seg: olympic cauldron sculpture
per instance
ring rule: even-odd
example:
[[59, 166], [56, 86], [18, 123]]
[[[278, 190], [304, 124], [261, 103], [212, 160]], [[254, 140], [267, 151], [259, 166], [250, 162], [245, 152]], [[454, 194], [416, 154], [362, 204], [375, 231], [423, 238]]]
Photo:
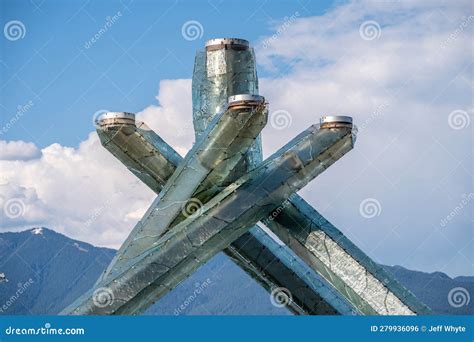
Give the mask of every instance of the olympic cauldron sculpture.
[[[429, 309], [358, 248], [335, 227], [296, 193], [354, 147], [356, 132], [350, 116], [323, 116], [318, 125], [311, 126], [267, 159], [262, 161], [260, 133], [267, 121], [268, 103], [259, 94], [254, 51], [244, 39], [225, 38], [207, 41], [205, 51], [196, 54], [192, 88], [195, 144], [184, 158], [142, 122], [136, 122], [134, 113], [108, 112], [97, 119], [97, 131], [103, 146], [122, 162], [128, 169], [156, 193], [157, 197], [123, 244], [110, 264], [92, 288], [64, 310], [61, 314], [84, 315], [140, 314], [215, 255], [222, 251], [295, 314], [388, 315], [408, 315], [429, 313]], [[268, 229], [278, 237], [280, 242], [268, 234]]]

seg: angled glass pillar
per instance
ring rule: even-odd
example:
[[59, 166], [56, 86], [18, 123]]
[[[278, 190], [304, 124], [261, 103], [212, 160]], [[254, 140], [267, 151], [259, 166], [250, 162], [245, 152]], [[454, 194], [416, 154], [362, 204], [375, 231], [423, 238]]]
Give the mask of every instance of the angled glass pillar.
[[[338, 239], [333, 238], [322, 228], [314, 224], [322, 218], [315, 210], [311, 211], [302, 198], [295, 194], [292, 198], [292, 206], [279, 208], [274, 220], [266, 220], [265, 224], [313, 269], [323, 276], [348, 300], [361, 311], [367, 315], [375, 311], [378, 314], [425, 314], [431, 311], [391, 276], [358, 249], [339, 231], [335, 228], [331, 230]], [[206, 43], [206, 52], [197, 52], [193, 77], [193, 116], [197, 136], [217, 111], [219, 104], [223, 102], [222, 94], [227, 94], [236, 84], [248, 87], [248, 92], [258, 92], [258, 80], [256, 71], [254, 54], [242, 52], [252, 49], [239, 47], [248, 46], [239, 39], [215, 39]], [[324, 117], [321, 123], [328, 128], [337, 127], [344, 117]], [[261, 160], [261, 146], [254, 146], [253, 150], [249, 152], [253, 161]], [[233, 50], [226, 45], [236, 42], [237, 48]], [[324, 253], [332, 240], [332, 248], [326, 253]], [[246, 166], [252, 168], [252, 162]]]
[[[344, 303], [345, 299], [338, 293], [322, 278], [297, 257], [286, 247], [279, 244], [265, 233], [260, 227], [254, 226], [231, 244], [224, 252], [254, 279], [270, 292], [274, 289], [284, 287], [292, 294], [292, 300], [287, 304], [288, 308], [296, 314], [354, 314], [359, 311]], [[137, 123], [136, 127], [130, 122], [112, 126], [103, 122], [97, 130], [98, 134], [103, 145], [146, 184], [152, 179], [154, 184], [148, 185], [157, 192], [163, 187], [164, 183], [172, 174], [182, 158], [154, 132], [141, 123]], [[131, 311], [126, 313], [137, 313], [143, 311], [156, 300], [150, 294], [146, 297], [142, 294], [131, 300], [127, 306]], [[139, 158], [143, 152], [137, 155], [131, 150], [146, 151], [147, 158]], [[326, 295], [319, 295], [322, 293], [332, 294], [326, 302]], [[163, 175], [159, 177], [153, 176], [161, 172]], [[99, 284], [104, 280], [101, 276]], [[167, 171], [166, 175], [163, 170]]]
[[[267, 116], [265, 101], [263, 97], [254, 96], [243, 103], [230, 102], [223, 107], [223, 111], [215, 116], [212, 122], [208, 126], [205, 134], [195, 144], [178, 166], [164, 186], [143, 219], [136, 226], [107, 269], [105, 276], [120, 269], [122, 264], [129, 264], [145, 250], [149, 248], [160, 236], [172, 227], [175, 220], [180, 215], [192, 215], [193, 206], [202, 204], [191, 196], [198, 188], [200, 184], [211, 178], [216, 181], [218, 177], [213, 171], [219, 168], [223, 161], [231, 168], [238, 163], [265, 125]], [[108, 118], [100, 118], [100, 125], [106, 127]]]
[[201, 215], [190, 216], [164, 235], [136, 261], [123, 272], [101, 285], [108, 288], [114, 295], [115, 300], [106, 306], [97, 306], [93, 297], [88, 293], [66, 309], [64, 313], [77, 314], [112, 314], [118, 311], [133, 298], [149, 288], [154, 286], [153, 297], [159, 299], [218, 252], [225, 248], [267, 215], [273, 209], [323, 171], [353, 147], [352, 127], [343, 127], [336, 129], [322, 129], [312, 127], [299, 135], [265, 162], [229, 186], [202, 207]]
[[[129, 313], [140, 312], [142, 303], [150, 303], [159, 298], [191, 273], [211, 256], [234, 242], [254, 224], [266, 217], [265, 212], [270, 213], [276, 218], [266, 223], [273, 232], [320, 277], [325, 289], [331, 289], [330, 293], [337, 293], [338, 305], [326, 291], [317, 291], [333, 309], [342, 302], [350, 312], [359, 312], [363, 314], [413, 314], [430, 312], [428, 308], [417, 301], [415, 297], [398, 284], [392, 277], [380, 269], [335, 228], [330, 226], [322, 217], [298, 196], [294, 192], [342, 156], [347, 145], [327, 140], [328, 136], [347, 127], [347, 120], [336, 117], [326, 117], [320, 127], [301, 134], [268, 160], [261, 164], [261, 144], [258, 132], [253, 143], [240, 151], [245, 155], [240, 159], [233, 153], [229, 166], [222, 160], [207, 175], [214, 174], [207, 180], [201, 178], [183, 198], [194, 196], [205, 204], [197, 215], [182, 215], [176, 209], [159, 233], [150, 230], [151, 235], [160, 239], [147, 248], [133, 243], [124, 250], [135, 249], [141, 252], [134, 258], [125, 259], [117, 273], [109, 273], [99, 284], [109, 286], [119, 296], [113, 307], [99, 309], [91, 303], [91, 296], [87, 294], [65, 312], [82, 313]], [[245, 40], [231, 38], [211, 40], [206, 45], [206, 52], [197, 54], [193, 79], [193, 116], [197, 140], [205, 139], [225, 110], [227, 98], [236, 94], [258, 96], [258, 85], [253, 52]], [[317, 143], [308, 150], [303, 141], [314, 133], [319, 136], [317, 141], [331, 147], [326, 151], [319, 150], [318, 166], [306, 158], [318, 149]], [[172, 266], [156, 269], [162, 260], [181, 260]], [[279, 175], [270, 180], [261, 177], [268, 171], [268, 167]], [[291, 207], [277, 205], [291, 196]], [[148, 176], [140, 175], [151, 185], [150, 172], [144, 171]], [[151, 208], [145, 217], [144, 226], [152, 226], [147, 224]], [[295, 147], [304, 154], [289, 152]], [[270, 165], [278, 159], [283, 164]], [[162, 177], [159, 171], [154, 178]], [[258, 238], [258, 234], [253, 234], [251, 238]], [[131, 171], [141, 177], [137, 170]], [[291, 177], [289, 171], [297, 173]], [[317, 132], [327, 132], [320, 136]], [[146, 233], [143, 240], [148, 240]], [[273, 255], [279, 254], [274, 250]]]

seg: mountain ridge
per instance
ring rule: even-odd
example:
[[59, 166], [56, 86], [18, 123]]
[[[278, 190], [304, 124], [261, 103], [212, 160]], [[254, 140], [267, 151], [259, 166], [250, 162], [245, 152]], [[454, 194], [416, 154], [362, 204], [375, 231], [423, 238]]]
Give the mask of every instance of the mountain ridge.
[[[89, 243], [73, 239], [46, 227], [35, 227], [18, 232], [8, 232], [0, 233], [0, 277], [0, 301], [0, 314], [38, 315], [43, 314], [56, 314], [91, 287], [115, 254], [116, 250], [104, 247], [97, 247]], [[149, 309], [145, 314], [156, 315], [202, 314], [207, 315], [288, 315], [291, 313], [285, 308], [272, 307], [268, 293], [221, 253], [220, 253]], [[383, 266], [403, 284], [438, 314], [472, 314], [474, 310], [469, 294], [474, 292], [474, 276], [460, 276], [452, 278], [441, 272], [427, 273], [396, 266]], [[458, 307], [459, 303], [448, 300], [453, 290], [463, 288], [467, 303]]]

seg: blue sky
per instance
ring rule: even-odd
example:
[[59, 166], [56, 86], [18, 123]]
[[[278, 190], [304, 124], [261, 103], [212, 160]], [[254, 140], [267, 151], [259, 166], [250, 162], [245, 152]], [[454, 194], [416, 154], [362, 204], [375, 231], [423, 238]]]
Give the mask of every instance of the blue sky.
[[[324, 115], [352, 115], [360, 130], [355, 148], [301, 191], [301, 195], [369, 255], [379, 262], [427, 271], [441, 271], [453, 276], [473, 274], [474, 245], [473, 130], [474, 111], [472, 105], [474, 63], [472, 47], [474, 12], [472, 1], [388, 1], [356, 0], [344, 2], [305, 1], [169, 1], [31, 1], [1, 1], [0, 23], [4, 30], [0, 36], [0, 207], [10, 199], [18, 200], [23, 208], [21, 217], [11, 217], [0, 211], [0, 231], [17, 230], [42, 225], [96, 245], [118, 247], [153, 200], [154, 194], [101, 146], [93, 127], [93, 114], [101, 110], [133, 112], [184, 156], [193, 143], [191, 115], [191, 80], [195, 51], [203, 49], [206, 39], [229, 36], [248, 39], [256, 51], [261, 94], [270, 102], [270, 119], [262, 133], [264, 152], [267, 156]], [[191, 22], [198, 28], [198, 35], [183, 34], [182, 27]], [[13, 21], [21, 21], [19, 35], [7, 30]], [[287, 125], [278, 128], [277, 115], [283, 115]], [[373, 215], [364, 211], [367, 203], [377, 208]]]
[[[18, 106], [33, 101], [34, 106], [28, 113], [28, 119], [7, 132], [2, 138], [8, 140], [30, 140], [41, 148], [56, 142], [70, 146], [76, 146], [92, 128], [91, 117], [98, 110], [104, 109], [137, 112], [152, 102], [157, 92], [159, 79], [189, 78], [192, 73], [195, 51], [202, 48], [207, 39], [224, 36], [244, 37], [252, 43], [264, 35], [272, 34], [272, 23], [279, 23], [296, 12], [306, 16], [321, 14], [334, 4], [328, 1], [308, 2], [275, 1], [271, 3], [264, 1], [104, 1], [1, 1], [0, 21], [3, 25], [12, 20], [19, 20], [25, 24], [26, 32], [24, 39], [14, 41], [0, 40], [2, 86], [0, 123], [5, 124], [15, 113]], [[184, 39], [181, 32], [182, 25], [189, 20], [199, 21], [203, 26], [202, 37], [191, 41]], [[121, 15], [103, 35], [88, 49], [85, 45], [118, 11]]]

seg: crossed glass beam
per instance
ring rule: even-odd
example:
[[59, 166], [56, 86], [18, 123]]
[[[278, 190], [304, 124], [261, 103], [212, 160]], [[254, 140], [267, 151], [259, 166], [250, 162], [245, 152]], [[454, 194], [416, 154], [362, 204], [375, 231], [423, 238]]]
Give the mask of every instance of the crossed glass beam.
[[[258, 94], [258, 82], [253, 51], [244, 39], [218, 39], [207, 42], [205, 52], [197, 53], [193, 81], [193, 115], [197, 141], [184, 159], [143, 123], [137, 123], [132, 113], [108, 113], [99, 118], [97, 131], [103, 145], [158, 195], [142, 219], [135, 227], [95, 286], [64, 310], [63, 314], [136, 314], [142, 312], [221, 250], [274, 295], [282, 299], [295, 314], [426, 314], [430, 310], [361, 251], [296, 193], [300, 189], [353, 148], [356, 132], [350, 117], [324, 117], [319, 125], [313, 125], [266, 160], [262, 162], [260, 133], [267, 121], [268, 112], [266, 100]], [[257, 225], [260, 220], [286, 245], [277, 242]]]

